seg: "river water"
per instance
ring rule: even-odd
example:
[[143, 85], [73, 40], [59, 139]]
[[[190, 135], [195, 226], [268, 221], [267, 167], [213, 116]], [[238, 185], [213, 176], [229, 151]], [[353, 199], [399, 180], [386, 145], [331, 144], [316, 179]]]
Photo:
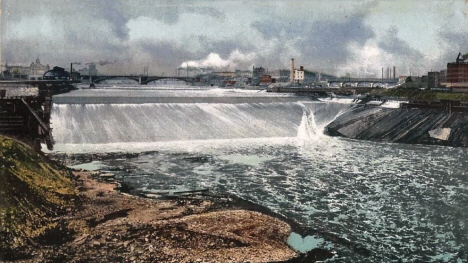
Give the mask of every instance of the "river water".
[[208, 188], [218, 192], [228, 192], [262, 205], [315, 229], [337, 235], [360, 247], [366, 248], [370, 253], [333, 243], [318, 235], [304, 238], [296, 235], [294, 241], [304, 248], [323, 247], [336, 252], [332, 262], [461, 262], [460, 255], [468, 249], [468, 150], [461, 148], [360, 141], [325, 136], [322, 129], [339, 115], [353, 107], [352, 103], [340, 101], [314, 101], [306, 97], [242, 90], [228, 90], [213, 88], [109, 86], [91, 90], [80, 90], [54, 97], [52, 124], [56, 152], [77, 153], [118, 152], [135, 152], [140, 154], [125, 158], [107, 159], [93, 164], [116, 173], [116, 178], [127, 183], [137, 191], [161, 192]]

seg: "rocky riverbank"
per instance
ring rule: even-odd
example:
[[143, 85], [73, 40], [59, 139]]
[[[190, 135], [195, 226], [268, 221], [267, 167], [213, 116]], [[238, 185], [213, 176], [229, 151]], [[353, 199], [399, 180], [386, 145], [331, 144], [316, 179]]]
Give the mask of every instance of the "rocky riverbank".
[[448, 113], [440, 110], [422, 109], [397, 109], [376, 107], [365, 105], [359, 105], [340, 116], [325, 128], [325, 133], [332, 136], [340, 136], [354, 139], [405, 143], [414, 144], [424, 144], [441, 145], [459, 147], [468, 147], [468, 115], [462, 112]]
[[286, 242], [291, 230], [291, 225], [277, 217], [256, 211], [253, 205], [248, 205], [230, 197], [199, 195], [178, 196], [156, 200], [133, 196], [116, 191], [116, 183], [102, 182], [95, 180], [89, 173], [77, 171], [72, 173], [54, 162], [33, 152], [26, 146], [12, 140], [0, 137], [0, 180], [4, 182], [0, 188], [0, 238], [0, 261], [43, 262], [181, 262], [311, 262], [325, 259], [332, 256], [330, 252], [318, 249], [302, 255], [290, 248]]

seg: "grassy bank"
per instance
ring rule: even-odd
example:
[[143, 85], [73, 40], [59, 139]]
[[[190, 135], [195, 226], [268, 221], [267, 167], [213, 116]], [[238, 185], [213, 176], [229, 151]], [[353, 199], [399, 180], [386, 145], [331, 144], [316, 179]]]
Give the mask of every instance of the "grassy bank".
[[393, 97], [397, 97], [406, 99], [423, 100], [447, 100], [464, 101], [468, 101], [468, 93], [458, 93], [452, 92], [432, 91], [428, 90], [412, 89], [399, 88], [397, 89], [380, 89], [372, 91], [370, 95], [374, 96]]
[[60, 224], [51, 219], [64, 212], [73, 205], [77, 193], [69, 174], [59, 166], [52, 163], [44, 157], [32, 152], [30, 148], [18, 142], [0, 136], [0, 240], [0, 257], [7, 257], [13, 253], [17, 255], [20, 248], [29, 247], [43, 238], [60, 230]]

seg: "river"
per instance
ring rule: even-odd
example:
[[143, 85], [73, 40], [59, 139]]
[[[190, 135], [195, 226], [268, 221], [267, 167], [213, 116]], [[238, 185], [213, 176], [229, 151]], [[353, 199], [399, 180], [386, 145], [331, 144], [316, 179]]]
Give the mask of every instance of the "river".
[[92, 165], [114, 172], [117, 178], [139, 191], [172, 191], [207, 188], [217, 192], [228, 192], [262, 205], [312, 228], [337, 235], [371, 251], [370, 255], [333, 243], [318, 235], [303, 239], [295, 236], [295, 242], [304, 248], [321, 247], [337, 252], [331, 262], [413, 262], [459, 262], [458, 253], [468, 250], [468, 151], [464, 148], [359, 141], [323, 135], [323, 128], [341, 114], [354, 106], [348, 101], [315, 101], [305, 97], [256, 91], [202, 88], [113, 85], [89, 90], [79, 90], [54, 97], [54, 105], [51, 119], [56, 151], [69, 153], [126, 152], [142, 153], [125, 158], [107, 159]]

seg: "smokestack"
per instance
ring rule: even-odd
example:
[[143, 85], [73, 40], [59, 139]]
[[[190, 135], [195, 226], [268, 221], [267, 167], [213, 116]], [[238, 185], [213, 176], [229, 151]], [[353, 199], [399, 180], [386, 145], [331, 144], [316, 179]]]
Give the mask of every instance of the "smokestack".
[[291, 84], [294, 83], [294, 60], [292, 57], [290, 64], [290, 82]]
[[393, 69], [393, 79], [397, 78], [396, 77], [396, 66], [394, 66]]
[[384, 68], [382, 66], [382, 80], [383, 82], [384, 72]]

